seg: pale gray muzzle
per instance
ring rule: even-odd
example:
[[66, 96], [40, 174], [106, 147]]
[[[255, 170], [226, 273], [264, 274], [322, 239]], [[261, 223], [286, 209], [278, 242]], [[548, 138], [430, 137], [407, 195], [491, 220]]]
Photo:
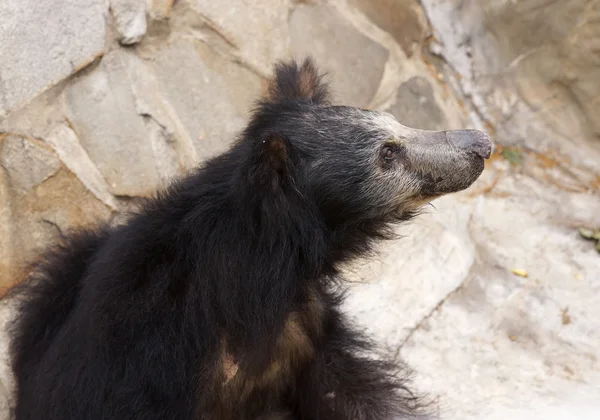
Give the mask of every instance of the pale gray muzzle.
[[422, 130], [404, 129], [404, 143], [406, 151], [405, 167], [421, 181], [422, 189], [420, 193], [425, 196], [442, 194], [459, 191], [468, 187], [477, 179], [484, 169], [484, 160], [491, 156], [492, 142], [489, 135], [482, 131], [470, 129], [462, 130], [430, 131]]

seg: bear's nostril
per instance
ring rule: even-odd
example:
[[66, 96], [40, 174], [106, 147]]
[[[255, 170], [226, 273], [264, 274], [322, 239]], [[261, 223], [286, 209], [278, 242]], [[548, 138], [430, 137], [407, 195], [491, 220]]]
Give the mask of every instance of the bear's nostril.
[[478, 130], [450, 130], [445, 132], [448, 142], [454, 146], [460, 149], [473, 152], [482, 158], [487, 159], [491, 156], [492, 146], [491, 140], [488, 134]]
[[491, 155], [491, 144], [488, 145], [484, 144], [477, 144], [472, 147], [472, 151], [480, 157], [484, 159], [488, 159]]

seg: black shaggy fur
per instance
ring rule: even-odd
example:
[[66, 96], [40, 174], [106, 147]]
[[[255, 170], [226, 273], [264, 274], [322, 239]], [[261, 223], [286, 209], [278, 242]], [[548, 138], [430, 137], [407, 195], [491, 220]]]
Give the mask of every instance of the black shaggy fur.
[[404, 368], [396, 363], [367, 355], [374, 346], [345, 320], [339, 309], [342, 296], [338, 291], [340, 264], [369, 251], [373, 240], [388, 237], [390, 224], [411, 218], [412, 212], [366, 212], [369, 198], [354, 193], [357, 180], [368, 178], [367, 165], [354, 165], [341, 155], [317, 171], [310, 163], [321, 156], [320, 145], [328, 140], [310, 134], [311, 126], [336, 121], [322, 128], [325, 137], [337, 136], [336, 107], [328, 106], [326, 88], [310, 60], [299, 66], [294, 63], [279, 64], [269, 96], [259, 103], [248, 126], [229, 151], [205, 163], [200, 169], [149, 201], [125, 225], [72, 234], [64, 245], [49, 251], [27, 282], [16, 287], [10, 295], [20, 302], [11, 331], [12, 367], [16, 376], [15, 420], [66, 420], [317, 419], [388, 420], [418, 416], [421, 402], [407, 387]]

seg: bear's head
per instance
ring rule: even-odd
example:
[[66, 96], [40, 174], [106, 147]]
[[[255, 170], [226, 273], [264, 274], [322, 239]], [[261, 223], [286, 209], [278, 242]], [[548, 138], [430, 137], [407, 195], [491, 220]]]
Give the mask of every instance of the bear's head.
[[476, 130], [425, 131], [404, 126], [388, 113], [331, 104], [326, 84], [311, 60], [307, 59], [301, 64], [290, 62], [278, 64], [267, 96], [260, 102], [243, 137], [245, 142], [251, 142], [254, 148], [252, 173], [275, 190], [297, 195], [298, 199], [313, 202], [327, 227], [333, 230], [362, 229], [376, 231], [392, 222], [409, 218], [424, 205], [437, 197], [465, 189], [471, 185], [483, 171], [485, 159], [489, 158], [492, 144], [488, 135]]

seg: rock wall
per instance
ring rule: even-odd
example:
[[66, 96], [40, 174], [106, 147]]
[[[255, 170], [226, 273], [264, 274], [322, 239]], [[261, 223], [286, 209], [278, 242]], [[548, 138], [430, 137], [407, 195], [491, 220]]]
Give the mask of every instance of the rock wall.
[[[442, 418], [503, 418], [548, 406], [583, 419], [600, 394], [600, 369], [597, 350], [600, 346], [600, 259], [593, 246], [577, 237], [577, 226], [600, 227], [600, 1], [596, 0], [309, 0], [227, 0], [95, 0], [63, 1], [5, 0], [0, 3], [0, 167], [0, 287], [5, 289], [26, 274], [26, 265], [45, 245], [58, 241], [71, 228], [106, 220], [115, 221], [140, 198], [227, 147], [244, 123], [253, 100], [263, 92], [274, 60], [311, 54], [329, 72], [337, 102], [389, 111], [406, 125], [427, 129], [474, 127], [492, 132], [497, 148], [481, 179], [466, 192], [438, 200], [430, 211], [412, 225], [399, 228], [406, 238], [382, 246], [380, 259], [349, 267], [349, 276], [365, 280], [353, 286], [348, 310], [381, 340], [384, 347], [407, 358], [416, 371], [417, 385], [440, 398]], [[526, 277], [515, 275], [510, 269], [526, 270]]]

